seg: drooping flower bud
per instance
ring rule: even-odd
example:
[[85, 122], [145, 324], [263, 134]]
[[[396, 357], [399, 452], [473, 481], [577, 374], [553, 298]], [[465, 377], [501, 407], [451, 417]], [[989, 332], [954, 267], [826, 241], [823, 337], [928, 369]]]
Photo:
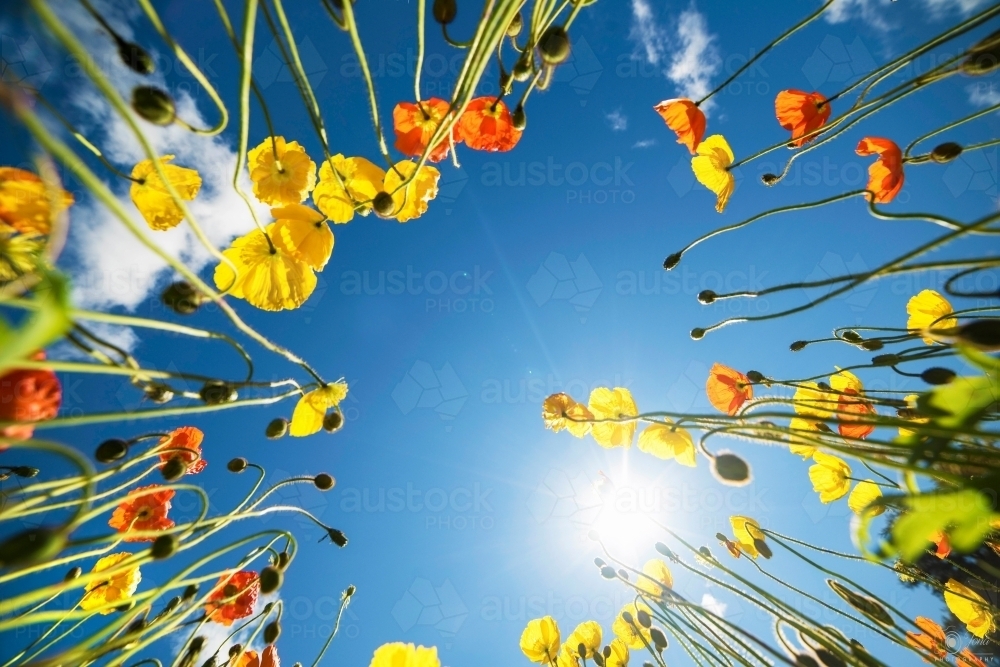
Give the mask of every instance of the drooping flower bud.
[[265, 432], [266, 437], [270, 439], [277, 439], [286, 435], [288, 430], [289, 424], [288, 420], [283, 418], [275, 418], [268, 423]]
[[526, 126], [526, 114], [523, 105], [519, 104], [514, 110], [512, 114], [512, 127], [519, 131], [523, 131]]
[[194, 286], [185, 281], [178, 281], [169, 285], [161, 295], [162, 302], [169, 308], [176, 313], [182, 315], [188, 315], [196, 312], [206, 299]]
[[771, 173], [766, 173], [761, 176], [761, 179], [763, 184], [770, 187], [776, 184], [780, 179], [778, 175]]
[[334, 409], [325, 415], [323, 422], [323, 428], [326, 432], [331, 433], [338, 431], [343, 426], [344, 422], [343, 416], [339, 409]]
[[263, 636], [266, 644], [272, 644], [276, 642], [281, 632], [280, 624], [278, 620], [274, 620], [266, 625], [264, 628]]
[[231, 660], [241, 654], [243, 650], [242, 644], [236, 643], [231, 646], [228, 652]]
[[282, 584], [283, 576], [281, 570], [276, 567], [270, 565], [265, 567], [261, 570], [259, 578], [260, 586], [260, 593], [265, 594], [272, 593], [280, 588]]
[[247, 468], [248, 462], [245, 458], [241, 457], [237, 457], [230, 460], [227, 464], [227, 468], [230, 472], [237, 473], [241, 473]]
[[319, 490], [326, 491], [332, 489], [335, 484], [335, 479], [330, 475], [326, 473], [320, 473], [314, 477], [314, 484]]
[[713, 476], [723, 483], [732, 486], [741, 486], [749, 483], [751, 477], [749, 465], [740, 457], [732, 453], [721, 453], [712, 460], [712, 465], [711, 469]]
[[189, 584], [185, 589], [182, 595], [183, 600], [187, 601], [194, 598], [198, 593], [199, 587], [195, 584]]
[[110, 463], [124, 457], [128, 451], [128, 443], [120, 439], [110, 439], [101, 443], [97, 448], [95, 452], [95, 459], [102, 463]]
[[392, 197], [389, 193], [382, 191], [375, 196], [372, 202], [373, 209], [377, 215], [383, 218], [388, 218], [392, 216], [394, 211], [395, 206]]
[[682, 255], [681, 251], [670, 255], [666, 257], [663, 263], [663, 268], [669, 271], [676, 267], [681, 259]]
[[539, 40], [539, 47], [543, 61], [550, 65], [557, 65], [563, 62], [569, 57], [570, 51], [570, 44], [568, 35], [565, 29], [561, 26], [556, 26], [552, 25], [544, 32]]
[[946, 142], [935, 147], [930, 154], [931, 160], [938, 163], [948, 163], [960, 156], [963, 150], [962, 146], [954, 142]]
[[511, 21], [506, 30], [507, 37], [517, 37], [521, 32], [523, 25], [523, 19], [521, 14], [519, 11]]
[[32, 478], [38, 475], [40, 471], [38, 468], [27, 466], [16, 466], [10, 469], [11, 473], [18, 477], [25, 478]]
[[977, 319], [961, 326], [955, 335], [958, 341], [972, 346], [987, 352], [992, 352], [1000, 350], [1000, 320], [992, 319]]
[[846, 330], [840, 335], [844, 340], [853, 343], [859, 343], [862, 341], [862, 337], [856, 332], [852, 330]]
[[176, 117], [175, 105], [169, 94], [161, 89], [151, 86], [138, 86], [132, 90], [132, 107], [139, 116], [156, 125], [165, 126], [172, 124]]
[[530, 77], [532, 73], [531, 53], [527, 53], [515, 63], [512, 71], [512, 75], [516, 81], [521, 82], [527, 81]]
[[81, 576], [82, 572], [82, 567], [77, 566], [70, 569], [64, 577], [64, 581], [71, 581]]
[[0, 542], [0, 568], [4, 568], [19, 564], [50, 560], [63, 549], [66, 543], [66, 535], [60, 531], [52, 528], [42, 527], [33, 527], [17, 533]]
[[213, 380], [205, 383], [199, 391], [200, 398], [208, 405], [218, 405], [233, 402], [239, 397], [236, 388], [232, 385], [226, 382]]
[[953, 380], [956, 376], [955, 372], [949, 369], [941, 367], [934, 367], [924, 370], [921, 374], [921, 379], [925, 382], [932, 385], [940, 385], [947, 384]]
[[706, 305], [711, 304], [716, 300], [717, 296], [715, 291], [707, 289], [700, 292], [697, 296], [697, 300], [701, 303]]
[[892, 366], [898, 364], [900, 361], [900, 357], [895, 354], [883, 354], [872, 357], [872, 364], [876, 366]]
[[166, 481], [171, 482], [178, 480], [187, 472], [188, 464], [179, 456], [174, 456], [161, 466], [161, 474]]
[[698, 327], [693, 329], [692, 329], [690, 333], [690, 337], [694, 340], [699, 340], [703, 338], [706, 332], [703, 328]]
[[651, 628], [651, 619], [649, 613], [643, 609], [639, 609], [636, 614], [636, 618], [638, 622], [642, 627], [647, 629]]
[[327, 534], [333, 543], [342, 548], [346, 546], [348, 542], [348, 539], [342, 531], [334, 528], [327, 528]]
[[611, 580], [616, 578], [616, 572], [613, 567], [605, 565], [601, 568], [600, 573], [603, 578]]
[[657, 652], [661, 652], [668, 647], [668, 642], [663, 632], [658, 628], [650, 628], [650, 637]]
[[154, 559], [159, 560], [167, 558], [175, 553], [178, 545], [177, 538], [172, 534], [164, 534], [159, 536], [155, 539], [151, 548], [151, 554]]
[[119, 57], [125, 65], [135, 72], [142, 75], [147, 75], [152, 74], [155, 70], [155, 64], [152, 58], [142, 47], [135, 43], [127, 41], [115, 35]]
[[865, 350], [870, 351], [876, 351], [881, 349], [885, 346], [881, 340], [873, 339], [871, 340], [865, 340], [860, 346]]
[[457, 5], [455, 0], [434, 0], [432, 11], [435, 20], [442, 25], [447, 25], [454, 21], [457, 15]]
[[795, 352], [800, 351], [808, 345], [808, 341], [800, 340], [794, 342], [789, 346], [791, 351]]
[[174, 398], [174, 391], [167, 385], [162, 383], [154, 382], [144, 386], [143, 391], [146, 397], [153, 402], [157, 404], [165, 404]]
[[753, 370], [749, 370], [746, 375], [749, 380], [754, 383], [759, 383], [764, 380], [764, 376], [760, 372]]

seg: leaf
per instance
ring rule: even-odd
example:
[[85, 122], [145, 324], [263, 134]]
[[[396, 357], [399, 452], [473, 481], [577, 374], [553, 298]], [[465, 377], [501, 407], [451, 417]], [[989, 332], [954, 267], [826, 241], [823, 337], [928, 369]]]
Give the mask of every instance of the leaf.
[[996, 516], [987, 497], [977, 490], [966, 489], [960, 491], [942, 494], [923, 494], [905, 497], [904, 504], [909, 510], [900, 517], [892, 527], [892, 541], [904, 562], [913, 562], [926, 550], [932, 535], [938, 531], [946, 532], [955, 551], [967, 553], [974, 551], [991, 530], [990, 523]]
[[0, 318], [0, 372], [61, 337], [72, 325], [70, 314], [69, 284], [67, 279], [58, 272], [39, 268], [42, 279], [32, 290], [34, 304], [33, 311], [19, 328], [14, 328]]

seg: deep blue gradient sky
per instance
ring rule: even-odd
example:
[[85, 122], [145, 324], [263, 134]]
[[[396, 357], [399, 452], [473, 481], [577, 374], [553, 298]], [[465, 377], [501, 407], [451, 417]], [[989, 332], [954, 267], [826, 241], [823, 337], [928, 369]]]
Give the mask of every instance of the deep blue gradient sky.
[[[735, 442], [727, 443], [752, 463], [755, 482], [737, 492], [714, 483], [702, 458], [694, 471], [632, 451], [603, 451], [593, 442], [543, 430], [540, 401], [551, 392], [568, 391], [582, 401], [594, 386], [628, 386], [641, 409], [708, 410], [702, 386], [713, 361], [782, 378], [804, 377], [868, 359], [859, 349], [818, 345], [792, 355], [787, 344], [849, 325], [905, 326], [905, 299], [922, 288], [941, 286], [937, 274], [881, 281], [793, 318], [726, 328], [696, 342], [687, 333], [729, 315], [766, 314], [817, 295], [803, 290], [754, 301], [698, 305], [698, 291], [760, 288], [876, 267], [900, 250], [941, 233], [929, 224], [881, 222], [868, 217], [860, 199], [768, 220], [694, 249], [672, 273], [661, 270], [663, 258], [700, 234], [771, 207], [814, 200], [864, 186], [869, 159], [853, 154], [862, 135], [888, 136], [901, 144], [971, 110], [969, 84], [996, 95], [998, 78], [952, 80], [889, 110], [802, 159], [783, 184], [767, 190], [758, 177], [780, 168], [789, 153], [783, 149], [741, 168], [739, 186], [724, 216], [714, 212], [714, 196], [693, 181], [687, 156], [651, 108], [677, 89], [631, 40], [632, 10], [623, 0], [602, 0], [583, 11], [573, 27], [574, 55], [548, 91], [529, 100], [527, 133], [510, 154], [485, 154], [459, 149], [462, 169], [443, 163], [441, 193], [426, 215], [405, 225], [362, 217], [336, 229], [336, 248], [313, 297], [298, 311], [267, 315], [237, 301], [236, 308], [260, 331], [308, 358], [328, 378], [345, 377], [352, 386], [341, 433], [269, 442], [262, 433], [269, 418], [290, 414], [291, 404], [198, 417], [210, 465], [200, 478], [216, 507], [225, 509], [242, 497], [250, 480], [226, 473], [224, 461], [239, 454], [263, 465], [273, 477], [328, 471], [339, 481], [327, 495], [306, 487], [286, 494], [350, 536], [348, 549], [314, 543], [322, 534], [302, 523], [303, 547], [282, 591], [287, 607], [280, 647], [285, 660], [308, 662], [329, 632], [339, 592], [351, 582], [359, 587], [330, 664], [365, 666], [375, 646], [397, 640], [438, 646], [444, 665], [495, 667], [523, 664], [517, 641], [527, 619], [552, 613], [567, 635], [580, 620], [598, 619], [607, 632], [628, 591], [599, 577], [586, 531], [603, 521], [594, 485], [606, 474], [622, 499], [634, 493], [645, 510], [696, 543], [718, 549], [715, 532], [729, 532], [729, 514], [749, 514], [769, 528], [832, 548], [851, 550], [847, 503], [820, 506], [807, 478], [808, 464], [784, 451]], [[707, 133], [724, 133], [738, 158], [787, 137], [774, 119], [773, 98], [784, 87], [834, 93], [860, 73], [939, 31], [956, 13], [934, 19], [920, 2], [877, 6], [888, 31], [859, 19], [834, 25], [821, 20], [785, 43], [715, 99]], [[318, 3], [287, 3], [336, 151], [376, 159], [374, 136], [347, 37], [334, 29]], [[892, 211], [938, 210], [968, 221], [997, 207], [997, 163], [994, 149], [944, 166], [913, 166]], [[413, 2], [359, 2], [356, 9], [385, 118], [397, 101], [412, 99], [412, 76], [405, 63], [415, 47]], [[698, 2], [723, 61], [715, 84], [815, 4], [798, 2], [737, 3]], [[228, 102], [234, 101], [237, 64], [210, 2], [160, 2], [165, 22], [181, 44], [201, 59]], [[265, 49], [272, 40], [261, 33], [256, 50], [260, 79], [279, 133], [322, 155], [292, 82]], [[151, 335], [135, 351], [149, 365], [229, 375], [239, 373], [238, 359], [217, 347]], [[111, 410], [138, 406], [137, 392], [114, 380], [66, 378], [68, 409]], [[430, 26], [424, 92], [447, 97], [459, 59]], [[50, 432], [86, 450], [102, 440], [191, 423], [174, 419]], [[754, 608], [677, 571], [677, 590], [699, 602], [706, 593], [764, 637], [771, 632]], [[907, 614], [938, 617], [942, 603], [881, 578], [876, 588]], [[780, 553], [764, 567], [832, 602], [835, 595], [790, 556]], [[649, 528], [611, 547], [641, 567], [663, 535]], [[21, 131], [6, 125], [0, 156], [5, 164], [23, 161], [32, 147]], [[920, 390], [919, 382], [879, 370], [861, 375], [869, 389]], [[995, 136], [1000, 124], [994, 115], [941, 138], [968, 143]], [[686, 1], [654, 4], [660, 27], [670, 33]], [[255, 347], [262, 377], [283, 377], [289, 369]], [[185, 319], [198, 327], [226, 327], [218, 313], [206, 311]], [[455, 35], [467, 35], [474, 8], [460, 2]], [[173, 318], [153, 298], [137, 307], [138, 315]], [[882, 647], [891, 664], [916, 664], [910, 656]], [[877, 582], [875, 567], [852, 568], [860, 581]], [[819, 617], [854, 633], [850, 622], [817, 609]], [[250, 133], [253, 146], [267, 133], [258, 114]], [[171, 71], [166, 78], [179, 91], [191, 81]], [[688, 664], [676, 645], [667, 653], [669, 664]], [[141, 19], [136, 33], [163, 50]], [[484, 93], [496, 91], [495, 69], [483, 83]], [[194, 93], [202, 112], [212, 118], [205, 94]], [[49, 93], [56, 98], [66, 90], [56, 76]], [[615, 130], [609, 114], [627, 118], [626, 128]], [[178, 498], [177, 515], [194, 512]], [[918, 61], [917, 72], [940, 61]]]

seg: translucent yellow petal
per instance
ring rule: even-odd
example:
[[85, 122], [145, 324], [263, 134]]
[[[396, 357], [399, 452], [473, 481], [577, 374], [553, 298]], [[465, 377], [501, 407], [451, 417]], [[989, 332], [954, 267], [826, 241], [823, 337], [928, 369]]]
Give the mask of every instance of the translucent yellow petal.
[[605, 667], [627, 667], [630, 658], [628, 645], [623, 640], [616, 638], [609, 644], [610, 652], [610, 656], [605, 661]]
[[741, 550], [750, 557], [755, 559], [759, 553], [756, 547], [755, 541], [765, 539], [765, 535], [760, 529], [760, 524], [755, 520], [749, 517], [738, 515], [730, 516], [730, 523], [732, 528], [735, 541], [739, 543]]
[[870, 516], [877, 516], [883, 513], [885, 508], [880, 506], [864, 511], [868, 505], [882, 497], [882, 493], [880, 487], [871, 480], [864, 480], [856, 485], [848, 498], [848, 505], [852, 512], [860, 516], [864, 513]]
[[[643, 649], [647, 644], [651, 645], [651, 639], [649, 633], [649, 629], [642, 627], [637, 618], [638, 611], [642, 610], [651, 615], [651, 610], [647, 605], [641, 602], [632, 602], [625, 605], [616, 617], [612, 625], [613, 634], [628, 648], [637, 649]], [[631, 615], [631, 622], [624, 620], [626, 611]]]
[[[103, 606], [118, 603], [123, 603], [130, 599], [136, 591], [141, 580], [141, 574], [138, 566], [134, 565], [110, 575], [107, 579], [98, 579], [86, 584], [84, 595], [80, 603], [80, 608], [86, 611], [93, 610]], [[98, 560], [91, 572], [96, 573], [112, 570], [123, 561], [133, 555], [125, 552], [106, 556]], [[103, 615], [111, 614], [116, 610], [113, 606], [99, 612]]]
[[594, 653], [600, 651], [602, 639], [602, 629], [599, 623], [595, 621], [584, 621], [578, 625], [567, 639], [565, 645], [574, 655], [578, 655], [578, 646], [583, 643], [586, 657], [589, 659], [593, 657]]
[[850, 489], [850, 481], [851, 469], [849, 465], [840, 458], [817, 451], [814, 455], [815, 464], [809, 468], [809, 477], [814, 489], [819, 494], [821, 503], [828, 503], [838, 500], [848, 493]]
[[520, 641], [520, 647], [525, 656], [534, 663], [547, 664], [555, 660], [558, 654], [560, 646], [560, 635], [557, 623], [550, 615], [529, 621], [522, 634]]
[[[152, 160], [147, 159], [136, 164], [130, 176], [134, 179], [130, 187], [130, 197], [151, 229], [161, 231], [173, 228], [183, 219], [183, 212], [168, 192], [165, 184], [156, 171]], [[182, 200], [190, 201], [195, 198], [202, 184], [202, 179], [196, 170], [180, 167], [169, 163], [175, 156], [165, 154], [159, 160], [168, 182], [174, 187]]]
[[440, 667], [440, 660], [438, 656], [436, 647], [415, 646], [413, 643], [405, 644], [401, 642], [385, 643], [375, 650], [370, 667]]
[[925, 289], [910, 298], [907, 304], [907, 312], [909, 316], [906, 327], [911, 330], [923, 333], [922, 338], [927, 345], [931, 345], [937, 342], [930, 332], [931, 330], [952, 328], [958, 325], [957, 319], [947, 316], [954, 312], [951, 303], [935, 290]]
[[[609, 419], [619, 419], [638, 416], [638, 411], [628, 388], [596, 388], [591, 393], [588, 404], [588, 408], [596, 420]], [[607, 448], [622, 447], [630, 447], [636, 428], [636, 421], [625, 421], [623, 422], [596, 422], [591, 425], [591, 433], [596, 441], [602, 446]]]
[[691, 467], [696, 467], [696, 452], [692, 437], [688, 431], [680, 427], [676, 427], [666, 424], [650, 424], [640, 434], [638, 442], [639, 450], [665, 460], [675, 458], [679, 464]]
[[347, 384], [343, 382], [335, 382], [318, 389], [309, 392], [300, 398], [294, 410], [289, 429], [290, 436], [302, 437], [314, 434], [322, 428], [323, 422], [328, 410], [335, 407], [346, 397], [348, 390]]
[[949, 579], [945, 586], [944, 597], [948, 609], [962, 622], [966, 624], [967, 630], [975, 636], [981, 638], [992, 631], [995, 626], [995, 619], [990, 606], [986, 599], [970, 588], [954, 579]]
[[349, 222], [354, 216], [356, 205], [362, 205], [358, 211], [365, 215], [369, 212], [371, 200], [382, 190], [385, 174], [383, 170], [366, 159], [359, 157], [345, 158], [341, 153], [322, 163], [320, 168], [318, 184], [313, 192], [314, 203], [330, 220], [337, 224]]
[[796, 390], [793, 399], [795, 412], [800, 415], [817, 417], [824, 419], [832, 417], [838, 405], [839, 396], [819, 389], [818, 384], [814, 382], [803, 382]]
[[661, 597], [664, 593], [664, 589], [673, 589], [673, 581], [672, 574], [668, 566], [661, 560], [657, 559], [653, 559], [646, 562], [642, 569], [642, 573], [647, 576], [637, 577], [636, 586], [654, 597]]
[[724, 209], [735, 188], [735, 178], [728, 169], [734, 160], [734, 156], [730, 147], [722, 135], [712, 135], [699, 144], [697, 150], [698, 155], [691, 159], [692, 169], [697, 180], [711, 191], [717, 195], [716, 210], [721, 213]]
[[416, 176], [403, 188], [397, 190], [402, 182], [412, 174], [416, 168], [416, 163], [407, 160], [396, 163], [386, 174], [384, 183], [385, 191], [392, 194], [393, 204], [393, 216], [398, 222], [403, 223], [418, 217], [427, 211], [429, 202], [437, 196], [440, 173], [436, 168], [428, 165], [422, 166]]
[[293, 257], [305, 263], [318, 272], [322, 270], [331, 257], [335, 242], [334, 235], [328, 224], [322, 218], [317, 222], [306, 221], [299, 219], [282, 218], [276, 220], [274, 235], [279, 238]]
[[830, 384], [831, 388], [839, 392], [845, 392], [849, 389], [859, 395], [863, 395], [864, 389], [861, 380], [850, 371], [837, 369], [839, 371], [830, 377]]

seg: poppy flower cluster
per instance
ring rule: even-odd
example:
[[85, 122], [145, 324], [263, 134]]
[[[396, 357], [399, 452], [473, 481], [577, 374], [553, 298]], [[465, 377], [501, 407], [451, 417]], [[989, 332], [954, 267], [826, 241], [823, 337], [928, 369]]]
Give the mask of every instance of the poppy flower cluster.
[[237, 657], [232, 667], [280, 667], [280, 659], [278, 655], [277, 648], [273, 644], [265, 647], [260, 654], [254, 650], [247, 650]]
[[[428, 154], [428, 160], [438, 162], [446, 158], [452, 145], [464, 144], [475, 150], [495, 152], [505, 152], [514, 148], [522, 136], [522, 130], [516, 127], [512, 113], [503, 100], [490, 97], [480, 97], [470, 101], [448, 135], [440, 139]], [[420, 157], [424, 152], [440, 127], [449, 121], [450, 103], [436, 97], [414, 103], [401, 101], [393, 110], [393, 124], [396, 137], [395, 148], [408, 157]]]
[[[602, 626], [597, 621], [589, 620], [579, 623], [563, 642], [557, 621], [552, 616], [546, 616], [531, 620], [526, 625], [519, 640], [522, 653], [533, 663], [555, 667], [580, 667], [585, 664], [601, 664], [607, 667], [627, 667], [630, 657], [630, 650], [642, 650], [648, 647], [661, 651], [667, 646], [663, 631], [651, 625], [652, 610], [642, 601], [626, 603], [612, 622], [613, 638], [604, 646]], [[658, 597], [673, 586], [672, 575], [664, 562], [656, 560], [646, 563], [636, 585], [653, 596]]]
[[[906, 643], [918, 652], [925, 656], [925, 662], [945, 660], [952, 651], [949, 645], [949, 640], [944, 630], [938, 623], [926, 617], [919, 616], [914, 619], [914, 623], [921, 632], [906, 631]], [[986, 663], [977, 656], [967, 647], [954, 654], [956, 667], [987, 667]]]

